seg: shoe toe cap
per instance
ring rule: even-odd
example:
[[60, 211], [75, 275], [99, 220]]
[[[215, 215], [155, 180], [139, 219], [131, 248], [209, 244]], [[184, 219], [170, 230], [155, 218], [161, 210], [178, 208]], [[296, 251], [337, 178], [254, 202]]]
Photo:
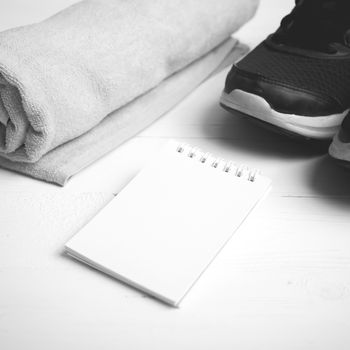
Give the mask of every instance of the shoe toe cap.
[[306, 90], [296, 86], [292, 86], [279, 81], [272, 80], [267, 77], [262, 76], [258, 74], [245, 71], [233, 66], [227, 77], [225, 85], [225, 92], [229, 93], [234, 90], [238, 89], [261, 96], [268, 102], [273, 109], [282, 113], [310, 116], [323, 116], [341, 113], [346, 109], [340, 103], [333, 98], [328, 96], [324, 96], [314, 92]]

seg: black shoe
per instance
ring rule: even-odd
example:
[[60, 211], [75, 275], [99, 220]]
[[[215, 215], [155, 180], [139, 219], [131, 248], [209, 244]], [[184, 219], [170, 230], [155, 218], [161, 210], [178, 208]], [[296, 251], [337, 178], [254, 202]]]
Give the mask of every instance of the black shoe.
[[316, 139], [329, 139], [333, 137], [345, 116], [350, 111], [350, 31], [346, 32], [350, 27], [350, 0], [299, 0], [291, 13], [283, 18], [279, 29], [265, 40], [232, 68], [227, 77], [224, 91], [220, 102], [223, 107], [230, 110], [237, 110], [260, 120], [278, 129], [307, 138]]
[[346, 167], [350, 168], [350, 114], [342, 121], [341, 127], [339, 131], [334, 138], [330, 146], [329, 151], [329, 155], [334, 159], [340, 164]]

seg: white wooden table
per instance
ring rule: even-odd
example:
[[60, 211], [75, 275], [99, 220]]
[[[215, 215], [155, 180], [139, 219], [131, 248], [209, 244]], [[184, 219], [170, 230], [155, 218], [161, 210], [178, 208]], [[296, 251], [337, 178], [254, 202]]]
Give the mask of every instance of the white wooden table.
[[[0, 169], [0, 350], [110, 349], [253, 350], [291, 350], [350, 349], [350, 174], [332, 163], [328, 157], [293, 141], [258, 128], [240, 117], [231, 115], [220, 108], [217, 103], [227, 72], [223, 72], [200, 87], [175, 109], [139, 135], [75, 177], [64, 189]], [[62, 245], [82, 224], [114, 196], [141, 167], [147, 159], [167, 138], [176, 138], [209, 150], [224, 157], [260, 167], [265, 174], [274, 180], [271, 194], [233, 238], [184, 300], [180, 309], [173, 309], [62, 255]], [[42, 19], [74, 1], [68, 0], [52, 1], [0, 0], [0, 30]], [[263, 0], [257, 17], [236, 35], [241, 39], [254, 46], [278, 25], [281, 16], [293, 6], [293, 0]]]

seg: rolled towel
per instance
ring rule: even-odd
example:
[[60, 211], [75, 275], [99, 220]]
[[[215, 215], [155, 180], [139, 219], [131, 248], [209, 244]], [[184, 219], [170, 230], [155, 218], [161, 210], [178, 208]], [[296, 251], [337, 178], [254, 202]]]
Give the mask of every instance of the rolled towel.
[[111, 0], [87, 0], [78, 3], [40, 23], [13, 29], [0, 33], [0, 156], [14, 162], [36, 162], [49, 151], [82, 135], [98, 125], [107, 115], [125, 105], [154, 88], [167, 78], [206, 54], [222, 43], [254, 14], [258, 0]]
[[160, 84], [148, 92], [138, 97], [126, 105], [113, 112], [101, 121], [98, 125], [82, 135], [53, 149], [36, 162], [32, 163], [24, 162], [16, 162], [0, 157], [0, 166], [38, 179], [64, 186], [70, 178], [139, 132], [168, 111], [188, 95], [202, 82], [226, 66], [231, 64], [247, 53], [248, 47], [233, 39], [229, 39], [202, 57], [166, 79]]

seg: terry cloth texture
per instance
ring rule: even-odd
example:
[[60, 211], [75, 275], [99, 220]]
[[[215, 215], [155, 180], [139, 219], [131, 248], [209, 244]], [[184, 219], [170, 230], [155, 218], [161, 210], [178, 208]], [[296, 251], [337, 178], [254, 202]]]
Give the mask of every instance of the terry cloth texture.
[[45, 155], [38, 161], [33, 163], [15, 162], [0, 157], [0, 166], [42, 180], [64, 186], [70, 177], [74, 175], [146, 127], [170, 109], [184, 98], [204, 80], [221, 69], [239, 59], [248, 51], [248, 47], [232, 39], [230, 39], [209, 53], [168, 78], [152, 90], [134, 100], [125, 106], [113, 112], [105, 118], [94, 128], [82, 135], [57, 147]]
[[[229, 46], [227, 38], [254, 14], [258, 0], [168, 0], [87, 0], [77, 4], [40, 23], [13, 29], [0, 33], [0, 153], [2, 166], [54, 182], [65, 183], [54, 175], [42, 176], [43, 172], [52, 173], [49, 169], [41, 168], [40, 173], [27, 171], [24, 163], [35, 164], [46, 154], [55, 163], [55, 150], [66, 145], [100, 125], [104, 119], [113, 119], [124, 131], [110, 136], [118, 139], [113, 148], [139, 131], [155, 119], [155, 115], [147, 110], [155, 110], [158, 117], [181, 99], [184, 95], [166, 106], [162, 105], [162, 97], [155, 92], [168, 89], [160, 86], [175, 80], [178, 74], [183, 76], [193, 64], [210, 60], [225, 52]], [[72, 147], [69, 153], [65, 153], [65, 162], [75, 162], [74, 153], [79, 154], [78, 148]], [[90, 158], [81, 168], [112, 149], [107, 147], [103, 152], [91, 152]], [[206, 73], [192, 85], [192, 89], [211, 73]], [[160, 101], [154, 102], [152, 98], [146, 98], [150, 92]], [[143, 123], [137, 122], [136, 117], [140, 119], [144, 115]], [[91, 147], [97, 148], [97, 138]], [[119, 109], [115, 114], [109, 114]]]

